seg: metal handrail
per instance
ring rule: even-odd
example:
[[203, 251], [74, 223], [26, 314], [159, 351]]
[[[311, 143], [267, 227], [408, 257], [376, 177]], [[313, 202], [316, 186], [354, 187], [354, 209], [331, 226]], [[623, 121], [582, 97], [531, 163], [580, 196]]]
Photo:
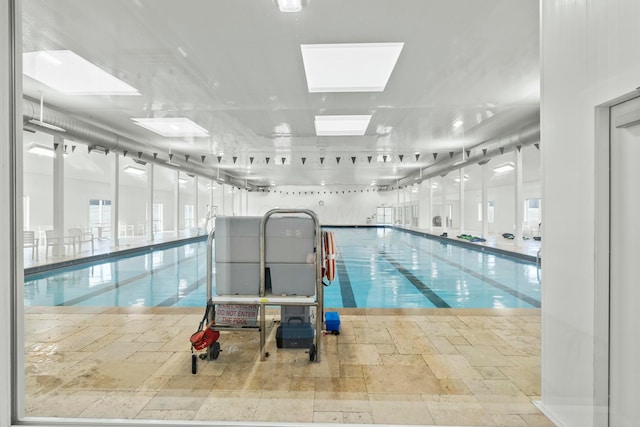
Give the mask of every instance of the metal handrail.
[[[209, 233], [207, 241], [207, 249], [206, 253], [207, 259], [206, 265], [207, 269], [206, 278], [206, 303], [209, 304], [212, 298], [213, 276], [212, 272], [213, 266], [213, 249], [212, 247], [215, 235], [215, 225]], [[209, 321], [213, 320], [213, 312], [210, 315]]]
[[[266, 262], [265, 251], [266, 246], [265, 237], [266, 224], [269, 218], [275, 214], [304, 214], [309, 216], [314, 221], [316, 244], [315, 243], [316, 263], [316, 307], [317, 305], [316, 320], [315, 342], [316, 350], [316, 361], [320, 362], [320, 337], [322, 328], [323, 314], [323, 295], [324, 289], [322, 281], [322, 241], [320, 224], [316, 214], [312, 211], [307, 209], [272, 209], [265, 214], [261, 219], [259, 236], [260, 240], [260, 286], [259, 290], [261, 299], [265, 297], [266, 280], [265, 273]], [[261, 326], [260, 337], [261, 360], [264, 360], [265, 328]], [[265, 325], [265, 316], [264, 303], [260, 309], [261, 325]]]

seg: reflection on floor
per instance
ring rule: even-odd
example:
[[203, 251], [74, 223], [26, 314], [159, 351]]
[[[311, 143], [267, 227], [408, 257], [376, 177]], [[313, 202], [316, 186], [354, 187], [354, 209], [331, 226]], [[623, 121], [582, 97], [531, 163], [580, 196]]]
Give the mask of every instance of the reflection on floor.
[[187, 308], [146, 308], [36, 307], [27, 309], [25, 316], [26, 416], [102, 418], [339, 423], [447, 425], [553, 426], [533, 405], [540, 392], [540, 312], [536, 309], [416, 309], [406, 310], [340, 309], [342, 325], [341, 334], [324, 336], [320, 363], [311, 363], [304, 350], [275, 348], [275, 311], [266, 313], [270, 319], [267, 334], [269, 357], [263, 363], [258, 360], [258, 332], [224, 332], [220, 340], [223, 352], [216, 361], [200, 361], [197, 375], [191, 374], [189, 337], [201, 318], [202, 310]]

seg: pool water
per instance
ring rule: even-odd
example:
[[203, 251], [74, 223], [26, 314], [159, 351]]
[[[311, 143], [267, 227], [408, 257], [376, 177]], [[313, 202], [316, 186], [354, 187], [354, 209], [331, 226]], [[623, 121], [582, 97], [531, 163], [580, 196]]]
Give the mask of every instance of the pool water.
[[[334, 232], [337, 254], [337, 279], [324, 290], [325, 308], [353, 307], [368, 308], [528, 308], [540, 306], [540, 286], [536, 264], [487, 252], [483, 252], [389, 228], [330, 228]], [[52, 273], [41, 273], [25, 279], [24, 298], [25, 306], [204, 306], [206, 301], [206, 242], [199, 242], [124, 258], [119, 258], [85, 267]]]

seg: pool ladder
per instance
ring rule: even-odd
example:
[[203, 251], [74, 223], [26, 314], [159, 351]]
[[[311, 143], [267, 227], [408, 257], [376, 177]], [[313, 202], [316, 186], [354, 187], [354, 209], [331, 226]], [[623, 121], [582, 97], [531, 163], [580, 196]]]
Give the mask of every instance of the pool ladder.
[[541, 250], [540, 248], [537, 252], [536, 257], [536, 269], [538, 281], [540, 282], [540, 278], [541, 262]]

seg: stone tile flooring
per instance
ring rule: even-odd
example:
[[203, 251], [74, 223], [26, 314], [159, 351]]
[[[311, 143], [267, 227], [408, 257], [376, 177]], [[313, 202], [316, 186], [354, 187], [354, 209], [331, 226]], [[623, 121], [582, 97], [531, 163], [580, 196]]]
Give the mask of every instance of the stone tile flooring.
[[271, 355], [263, 362], [259, 361], [257, 332], [223, 332], [220, 341], [223, 352], [216, 361], [199, 361], [197, 376], [191, 374], [189, 337], [196, 328], [202, 314], [202, 309], [174, 308], [35, 307], [26, 309], [25, 322], [26, 417], [62, 417], [265, 422], [504, 426], [553, 426], [531, 402], [540, 399], [540, 311], [535, 309], [340, 309], [341, 335], [324, 335], [320, 363], [311, 363], [305, 350], [275, 348], [276, 311], [268, 310], [267, 348]]

